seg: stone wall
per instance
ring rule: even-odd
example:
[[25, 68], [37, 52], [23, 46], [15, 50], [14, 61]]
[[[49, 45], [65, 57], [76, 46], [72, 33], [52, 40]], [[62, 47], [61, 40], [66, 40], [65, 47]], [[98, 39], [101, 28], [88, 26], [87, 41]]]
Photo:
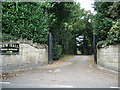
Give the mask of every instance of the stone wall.
[[19, 41], [19, 55], [0, 55], [1, 63], [0, 61], [1, 65], [2, 68], [4, 70], [2, 71], [7, 70], [11, 70], [20, 69], [24, 67], [24, 69], [30, 67], [28, 68], [32, 67], [31, 68], [36, 66], [36, 65], [40, 66], [43, 65], [48, 64], [48, 54], [47, 47], [48, 46], [35, 43], [33, 43], [30, 41], [25, 42], [27, 41]]
[[118, 65], [119, 63], [120, 65], [120, 45], [112, 45], [102, 48], [98, 49], [97, 52], [97, 63], [102, 66], [110, 69], [118, 71], [119, 69], [120, 71], [120, 69], [117, 68], [119, 68]]

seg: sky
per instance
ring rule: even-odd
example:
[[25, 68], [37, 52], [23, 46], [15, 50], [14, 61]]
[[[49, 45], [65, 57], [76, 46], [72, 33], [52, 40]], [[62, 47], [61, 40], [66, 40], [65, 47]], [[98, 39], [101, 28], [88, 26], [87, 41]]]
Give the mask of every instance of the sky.
[[81, 4], [81, 8], [84, 8], [86, 10], [91, 10], [92, 13], [95, 13], [93, 7], [92, 9], [92, 4], [95, 2], [92, 0], [75, 0], [75, 1], [80, 3]]

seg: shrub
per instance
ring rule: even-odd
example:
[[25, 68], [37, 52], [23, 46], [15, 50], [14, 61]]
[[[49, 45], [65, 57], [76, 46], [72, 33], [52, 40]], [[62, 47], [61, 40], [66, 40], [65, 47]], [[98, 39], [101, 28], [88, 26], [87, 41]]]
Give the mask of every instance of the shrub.
[[18, 39], [18, 38], [13, 36], [9, 34], [2, 33], [2, 35], [0, 37], [0, 41], [5, 42], [9, 42], [10, 40], [15, 41], [19, 40]]
[[97, 44], [98, 48], [107, 46], [108, 45], [115, 44], [113, 45], [118, 44], [120, 44], [120, 19], [116, 21], [111, 28], [107, 34], [107, 36], [106, 40], [99, 41]]
[[118, 20], [117, 21], [114, 25], [113, 25], [108, 33], [107, 40], [108, 43], [111, 44], [119, 44], [120, 42], [120, 19]]
[[58, 44], [55, 43], [54, 45], [53, 52], [53, 59], [56, 60], [60, 58], [62, 54], [62, 46]]

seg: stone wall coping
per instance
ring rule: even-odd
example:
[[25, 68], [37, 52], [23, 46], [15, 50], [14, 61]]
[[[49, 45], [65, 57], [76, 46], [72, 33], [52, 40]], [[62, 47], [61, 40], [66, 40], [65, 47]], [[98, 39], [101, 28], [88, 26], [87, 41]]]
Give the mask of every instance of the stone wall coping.
[[36, 48], [41, 49], [48, 49], [48, 46], [46, 44], [36, 43], [35, 41], [35, 43], [31, 40], [24, 39], [20, 39], [16, 41], [12, 41], [12, 40], [9, 42], [15, 42], [23, 44], [28, 44]]
[[117, 46], [120, 47], [120, 44], [115, 44], [117, 45], [113, 45], [103, 46], [99, 48], [96, 49], [103, 49], [113, 47]]

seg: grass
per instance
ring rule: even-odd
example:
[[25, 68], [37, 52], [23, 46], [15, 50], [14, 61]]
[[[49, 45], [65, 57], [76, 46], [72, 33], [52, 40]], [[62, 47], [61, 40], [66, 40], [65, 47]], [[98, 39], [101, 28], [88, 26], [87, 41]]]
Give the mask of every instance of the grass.
[[63, 63], [68, 60], [72, 58], [74, 56], [72, 55], [64, 55], [63, 57], [58, 60], [53, 61], [53, 63], [47, 66], [50, 68], [53, 68], [58, 67]]
[[72, 55], [66, 55], [61, 58], [62, 59], [69, 59], [73, 57]]

